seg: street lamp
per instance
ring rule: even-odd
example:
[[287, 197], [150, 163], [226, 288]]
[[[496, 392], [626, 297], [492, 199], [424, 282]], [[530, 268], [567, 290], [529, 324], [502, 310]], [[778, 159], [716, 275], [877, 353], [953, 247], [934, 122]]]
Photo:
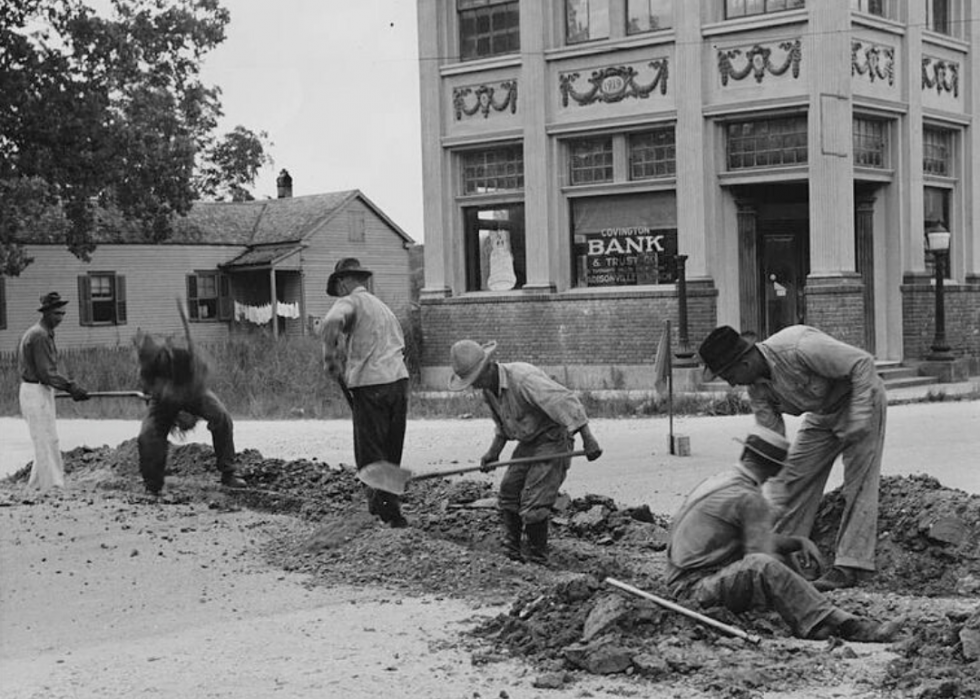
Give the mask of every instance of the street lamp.
[[945, 264], [948, 259], [951, 234], [940, 221], [931, 221], [927, 223], [925, 234], [928, 250], [934, 254], [935, 278], [935, 335], [927, 360], [948, 361], [953, 359], [945, 334], [944, 280], [945, 276]]

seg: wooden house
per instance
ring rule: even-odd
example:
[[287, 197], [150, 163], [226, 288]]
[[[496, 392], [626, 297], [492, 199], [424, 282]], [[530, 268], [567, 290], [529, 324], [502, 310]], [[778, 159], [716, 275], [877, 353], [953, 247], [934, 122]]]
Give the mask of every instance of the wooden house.
[[335, 300], [325, 293], [327, 279], [339, 258], [354, 257], [374, 273], [372, 290], [404, 319], [410, 304], [410, 249], [415, 242], [359, 190], [292, 197], [290, 186], [276, 199], [246, 202], [196, 203], [165, 242], [154, 244], [139, 241], [125, 225], [101, 228], [97, 238], [99, 244], [88, 263], [75, 258], [61, 242], [42, 242], [44, 235], [27, 241], [27, 254], [35, 259], [18, 277], [0, 277], [0, 353], [15, 351], [22, 333], [38, 319], [38, 299], [50, 290], [70, 299], [67, 316], [57, 332], [58, 348], [127, 345], [138, 329], [164, 335], [182, 333], [175, 298], [186, 302], [196, 341], [213, 342], [249, 328], [261, 328], [274, 336], [307, 334], [315, 319], [323, 316]]

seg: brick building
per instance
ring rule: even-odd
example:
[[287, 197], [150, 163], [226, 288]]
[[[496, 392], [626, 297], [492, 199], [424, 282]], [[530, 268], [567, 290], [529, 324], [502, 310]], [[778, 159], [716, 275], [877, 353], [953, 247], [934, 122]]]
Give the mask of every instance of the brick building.
[[449, 346], [457, 338], [498, 339], [502, 358], [535, 361], [577, 388], [649, 387], [656, 342], [665, 318], [678, 322], [677, 255], [685, 256], [690, 347], [721, 322], [765, 336], [790, 323], [806, 322], [871, 351], [880, 359], [916, 364], [928, 355], [934, 334], [933, 258], [925, 247], [925, 227], [940, 225], [952, 232], [945, 297], [948, 338], [955, 356], [980, 359], [980, 140], [975, 132], [980, 103], [980, 3], [963, 0], [690, 0], [418, 0], [425, 211], [425, 284], [422, 294], [425, 382], [445, 386]]

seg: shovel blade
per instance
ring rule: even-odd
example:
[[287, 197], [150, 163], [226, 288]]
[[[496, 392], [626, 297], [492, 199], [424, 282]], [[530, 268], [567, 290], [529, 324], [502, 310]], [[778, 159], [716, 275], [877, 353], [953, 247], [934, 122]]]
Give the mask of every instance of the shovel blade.
[[372, 488], [399, 495], [404, 494], [408, 482], [412, 477], [412, 472], [395, 464], [384, 461], [379, 461], [367, 465], [357, 471], [357, 477], [366, 485]]

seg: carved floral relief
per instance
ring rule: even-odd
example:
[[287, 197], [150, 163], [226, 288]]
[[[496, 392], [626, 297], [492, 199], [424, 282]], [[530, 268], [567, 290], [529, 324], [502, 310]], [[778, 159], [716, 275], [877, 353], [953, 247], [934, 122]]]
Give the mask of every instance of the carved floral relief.
[[617, 66], [604, 68], [593, 71], [587, 81], [590, 87], [580, 90], [575, 87], [581, 75], [578, 71], [559, 75], [559, 87], [563, 107], [568, 107], [570, 99], [579, 105], [584, 106], [598, 102], [607, 103], [616, 103], [628, 98], [646, 99], [658, 89], [661, 95], [665, 95], [667, 91], [669, 69], [667, 57], [649, 62], [645, 67], [653, 70], [653, 77], [645, 82], [640, 82], [640, 72], [633, 66]]
[[959, 67], [956, 62], [924, 56], [922, 60], [922, 89], [936, 89], [937, 93], [950, 92], [954, 97], [958, 97], [958, 87]]
[[878, 80], [886, 80], [889, 86], [894, 85], [895, 63], [895, 49], [889, 46], [852, 40], [851, 51], [851, 61], [852, 75], [867, 75], [870, 82]]
[[508, 80], [500, 83], [496, 86], [484, 84], [476, 87], [469, 87], [453, 88], [453, 103], [456, 121], [462, 120], [464, 116], [470, 117], [480, 113], [484, 118], [488, 118], [491, 111], [502, 112], [509, 109], [512, 114], [516, 114], [518, 89], [516, 80]]
[[802, 52], [800, 39], [779, 42], [776, 46], [783, 55], [781, 62], [777, 62], [773, 48], [760, 44], [756, 44], [746, 51], [739, 48], [718, 50], [718, 65], [723, 87], [728, 85], [729, 80], [741, 81], [751, 75], [760, 84], [767, 73], [774, 76], [780, 76], [791, 70], [794, 79], [799, 77]]

